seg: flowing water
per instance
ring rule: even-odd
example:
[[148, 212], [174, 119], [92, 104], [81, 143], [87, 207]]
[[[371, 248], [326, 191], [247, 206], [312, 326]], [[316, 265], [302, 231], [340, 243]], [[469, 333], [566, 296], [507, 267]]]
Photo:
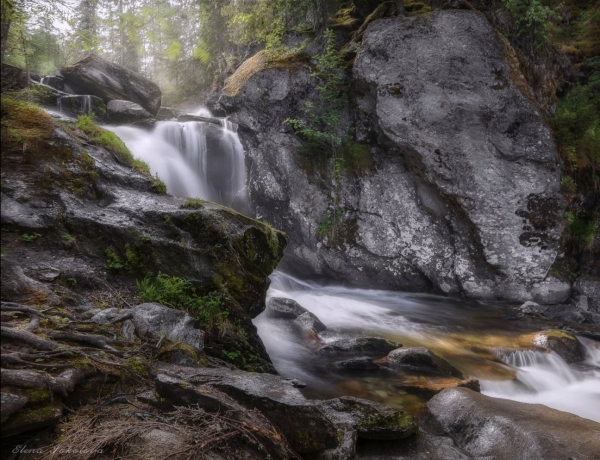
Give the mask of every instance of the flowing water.
[[[282, 376], [304, 380], [308, 385], [304, 391], [307, 396], [321, 398], [349, 395], [375, 400], [414, 411], [433, 394], [432, 387], [442, 388], [450, 381], [435, 374], [388, 368], [383, 361], [379, 371], [356, 373], [341, 372], [332, 365], [335, 358], [328, 358], [317, 352], [320, 345], [342, 338], [376, 336], [400, 342], [405, 346], [425, 346], [444, 357], [467, 377], [479, 379], [483, 394], [530, 403], [539, 403], [600, 422], [600, 344], [581, 338], [587, 353], [586, 363], [571, 367], [557, 355], [535, 350], [525, 350], [505, 353], [501, 361], [492, 353], [494, 347], [523, 349], [531, 348], [531, 335], [540, 329], [539, 325], [507, 320], [503, 306], [456, 300], [429, 295], [325, 285], [298, 279], [281, 272], [274, 272], [268, 297], [289, 297], [317, 316], [328, 328], [318, 339], [307, 340], [294, 333], [287, 322], [259, 315], [254, 322], [276, 368]], [[209, 123], [165, 121], [157, 123], [152, 132], [125, 126], [109, 128], [124, 141], [134, 156], [148, 163], [153, 174], [158, 174], [171, 194], [183, 197], [196, 197], [218, 202], [242, 210], [246, 201], [244, 153], [237, 135], [224, 120], [218, 125]], [[205, 109], [198, 109], [196, 115], [211, 116]]]
[[186, 122], [168, 121], [157, 122], [152, 132], [130, 126], [106, 127], [121, 138], [135, 157], [148, 163], [152, 174], [157, 174], [166, 185], [169, 193], [176, 196], [198, 198], [219, 203], [240, 211], [245, 211], [247, 207], [246, 177], [243, 148], [237, 134], [232, 129], [232, 125], [225, 120], [219, 120], [219, 124], [193, 121]]

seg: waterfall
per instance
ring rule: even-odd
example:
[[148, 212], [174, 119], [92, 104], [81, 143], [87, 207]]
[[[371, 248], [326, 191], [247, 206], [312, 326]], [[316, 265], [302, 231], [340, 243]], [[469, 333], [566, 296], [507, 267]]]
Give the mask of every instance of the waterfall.
[[[599, 375], [594, 372], [582, 372], [574, 370], [559, 356], [553, 352], [548, 353], [534, 350], [520, 350], [507, 355], [503, 360], [506, 364], [514, 367], [516, 371], [516, 376], [514, 380], [480, 380], [482, 393], [491, 396], [528, 403], [539, 403], [556, 409], [574, 413], [582, 417], [600, 422], [600, 386]], [[589, 357], [592, 352], [590, 346], [585, 345]]]
[[184, 197], [193, 197], [216, 202], [243, 212], [247, 210], [246, 174], [243, 148], [237, 134], [230, 129], [231, 125], [224, 121], [219, 123], [163, 121], [157, 123], [152, 132], [130, 127], [107, 127], [123, 140], [134, 156], [147, 162], [153, 174], [157, 174], [165, 183], [169, 192], [174, 195]]

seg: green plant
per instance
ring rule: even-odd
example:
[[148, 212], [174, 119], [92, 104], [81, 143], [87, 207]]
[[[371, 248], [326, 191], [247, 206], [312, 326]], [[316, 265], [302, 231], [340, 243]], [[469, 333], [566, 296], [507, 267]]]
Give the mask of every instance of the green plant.
[[205, 201], [200, 199], [194, 198], [189, 198], [179, 207], [186, 209], [200, 209], [204, 207]]
[[327, 235], [331, 235], [334, 230], [338, 228], [341, 223], [342, 209], [336, 210], [327, 210], [322, 217], [318, 225], [317, 230], [317, 237], [322, 238]]
[[137, 281], [138, 296], [142, 302], [156, 302], [168, 306], [189, 311], [194, 317], [198, 324], [210, 333], [220, 329], [224, 324], [228, 315], [227, 311], [223, 309], [224, 305], [221, 296], [215, 292], [200, 296], [190, 281], [182, 278], [159, 273], [156, 277], [147, 276], [141, 280]]
[[85, 168], [89, 170], [93, 169], [95, 165], [95, 161], [94, 160], [88, 152], [84, 151], [81, 153], [81, 157], [83, 161], [84, 165]]
[[149, 174], [150, 170], [148, 165], [141, 160], [135, 159], [121, 139], [112, 132], [104, 130], [95, 123], [93, 115], [80, 115], [77, 120], [76, 127], [91, 137], [91, 140], [96, 144], [104, 147], [114, 154], [115, 158], [120, 162], [129, 166], [133, 169], [135, 169], [142, 173]]
[[41, 237], [42, 235], [38, 233], [29, 234], [25, 233], [20, 236], [20, 240], [26, 242], [32, 242]]
[[75, 246], [76, 244], [76, 237], [66, 232], [63, 232], [61, 236], [64, 243], [68, 246]]
[[153, 181], [152, 188], [153, 192], [160, 194], [165, 194], [167, 193], [167, 189], [166, 185], [158, 176], [158, 174], [156, 174]]
[[572, 177], [566, 176], [565, 176], [561, 178], [561, 191], [565, 194], [570, 195], [575, 193], [576, 191], [576, 184]]
[[516, 37], [524, 48], [528, 49], [534, 52], [547, 42], [550, 29], [554, 21], [558, 20], [559, 16], [556, 10], [544, 4], [543, 0], [503, 0], [503, 2], [515, 22], [516, 28]]
[[105, 250], [105, 256], [107, 268], [111, 270], [121, 270], [124, 266], [119, 256], [112, 247]]

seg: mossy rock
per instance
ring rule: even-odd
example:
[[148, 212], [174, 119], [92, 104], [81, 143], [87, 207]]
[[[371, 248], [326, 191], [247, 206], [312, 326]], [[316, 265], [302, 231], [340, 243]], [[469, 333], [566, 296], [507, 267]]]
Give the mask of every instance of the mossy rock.
[[2, 424], [1, 432], [3, 437], [13, 436], [25, 432], [37, 429], [54, 424], [59, 420], [63, 412], [63, 405], [55, 396], [54, 399], [46, 404], [42, 405], [29, 405], [22, 410], [10, 416], [6, 422]]
[[575, 336], [567, 332], [559, 330], [546, 330], [534, 335], [532, 340], [534, 345], [541, 348], [555, 352], [568, 363], [581, 361], [585, 356], [585, 352], [581, 343]]

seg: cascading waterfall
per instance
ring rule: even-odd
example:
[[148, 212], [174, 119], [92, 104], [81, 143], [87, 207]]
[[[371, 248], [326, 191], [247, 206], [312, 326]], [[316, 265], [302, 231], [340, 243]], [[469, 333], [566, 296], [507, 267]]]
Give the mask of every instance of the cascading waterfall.
[[[482, 393], [490, 396], [523, 402], [543, 404], [556, 409], [574, 413], [582, 417], [600, 422], [600, 384], [597, 371], [591, 369], [577, 370], [568, 365], [561, 357], [552, 352], [548, 353], [532, 350], [524, 350], [512, 353], [502, 360], [509, 365], [514, 367], [517, 372], [514, 380], [480, 380]], [[597, 344], [583, 340], [588, 362], [593, 365], [598, 365], [597, 356], [599, 349]]]
[[107, 127], [123, 140], [134, 156], [148, 163], [153, 174], [157, 174], [165, 182], [168, 192], [176, 196], [198, 198], [219, 203], [240, 211], [247, 211], [246, 177], [243, 148], [237, 134], [232, 129], [233, 125], [226, 122], [215, 119], [216, 123], [164, 121], [158, 122], [152, 132], [127, 126]]

